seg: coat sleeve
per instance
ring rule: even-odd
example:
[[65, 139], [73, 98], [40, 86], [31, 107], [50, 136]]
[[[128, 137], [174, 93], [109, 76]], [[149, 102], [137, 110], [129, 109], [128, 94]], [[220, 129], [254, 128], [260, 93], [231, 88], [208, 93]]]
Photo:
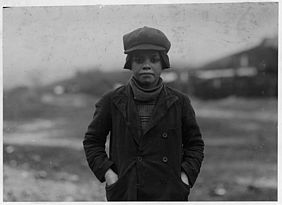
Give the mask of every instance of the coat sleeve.
[[183, 104], [182, 126], [183, 158], [181, 168], [187, 175], [189, 180], [189, 183], [191, 187], [193, 186], [198, 176], [204, 156], [204, 144], [200, 130], [195, 117], [195, 113], [192, 107], [189, 99], [185, 96]]
[[111, 123], [110, 102], [110, 98], [109, 94], [104, 96], [96, 103], [96, 107], [93, 118], [88, 128], [83, 141], [83, 144], [87, 160], [90, 168], [101, 183], [105, 181], [105, 174], [108, 169], [113, 165], [113, 162], [109, 159], [105, 150], [105, 144], [107, 139], [107, 135], [108, 135], [111, 129]]

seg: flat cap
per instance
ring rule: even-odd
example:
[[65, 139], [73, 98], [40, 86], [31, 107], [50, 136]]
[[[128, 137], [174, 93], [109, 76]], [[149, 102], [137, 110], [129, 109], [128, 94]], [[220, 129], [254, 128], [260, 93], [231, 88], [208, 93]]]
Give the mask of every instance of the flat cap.
[[133, 51], [138, 50], [152, 50], [163, 51], [168, 52], [171, 46], [170, 42], [163, 32], [157, 29], [149, 27], [144, 26], [124, 35], [123, 38], [124, 49], [124, 53], [127, 54]]

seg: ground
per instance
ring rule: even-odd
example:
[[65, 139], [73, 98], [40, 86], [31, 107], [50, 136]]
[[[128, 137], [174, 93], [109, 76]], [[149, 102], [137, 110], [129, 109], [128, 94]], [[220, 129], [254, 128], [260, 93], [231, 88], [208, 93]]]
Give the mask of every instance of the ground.
[[[41, 95], [41, 105], [35, 108], [40, 110], [40, 116], [34, 112], [32, 116], [22, 115], [21, 107], [15, 109], [14, 117], [4, 117], [3, 132], [4, 150], [4, 201], [105, 201], [104, 184], [99, 183], [89, 168], [85, 158], [82, 142], [84, 134], [93, 114], [96, 98], [84, 95], [78, 94], [57, 96], [51, 95]], [[231, 97], [222, 100], [208, 101], [192, 100], [205, 143], [205, 157], [200, 174], [191, 192], [189, 199], [193, 201], [254, 201], [277, 200], [277, 99], [246, 99]], [[9, 107], [4, 105], [4, 109], [9, 112]]]

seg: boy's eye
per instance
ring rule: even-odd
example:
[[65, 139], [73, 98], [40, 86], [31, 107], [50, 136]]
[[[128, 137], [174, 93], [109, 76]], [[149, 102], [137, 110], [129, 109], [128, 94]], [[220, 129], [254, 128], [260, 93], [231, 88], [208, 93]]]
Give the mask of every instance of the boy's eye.
[[159, 60], [161, 59], [157, 57], [153, 57], [152, 59], [151, 57], [151, 62], [154, 63], [161, 61]]
[[133, 61], [139, 64], [141, 64], [143, 62], [143, 58], [139, 57], [133, 57]]

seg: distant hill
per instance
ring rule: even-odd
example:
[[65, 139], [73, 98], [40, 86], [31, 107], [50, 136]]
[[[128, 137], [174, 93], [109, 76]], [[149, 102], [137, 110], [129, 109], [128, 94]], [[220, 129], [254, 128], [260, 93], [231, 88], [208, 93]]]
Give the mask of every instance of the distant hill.
[[68, 93], [83, 93], [92, 95], [96, 96], [100, 96], [109, 90], [115, 87], [126, 83], [129, 79], [132, 73], [128, 71], [119, 71], [105, 72], [98, 70], [90, 70], [92, 71], [77, 72], [74, 77], [67, 79], [58, 81], [51, 84], [43, 88], [45, 91], [49, 91], [56, 92], [56, 88], [59, 92]]

